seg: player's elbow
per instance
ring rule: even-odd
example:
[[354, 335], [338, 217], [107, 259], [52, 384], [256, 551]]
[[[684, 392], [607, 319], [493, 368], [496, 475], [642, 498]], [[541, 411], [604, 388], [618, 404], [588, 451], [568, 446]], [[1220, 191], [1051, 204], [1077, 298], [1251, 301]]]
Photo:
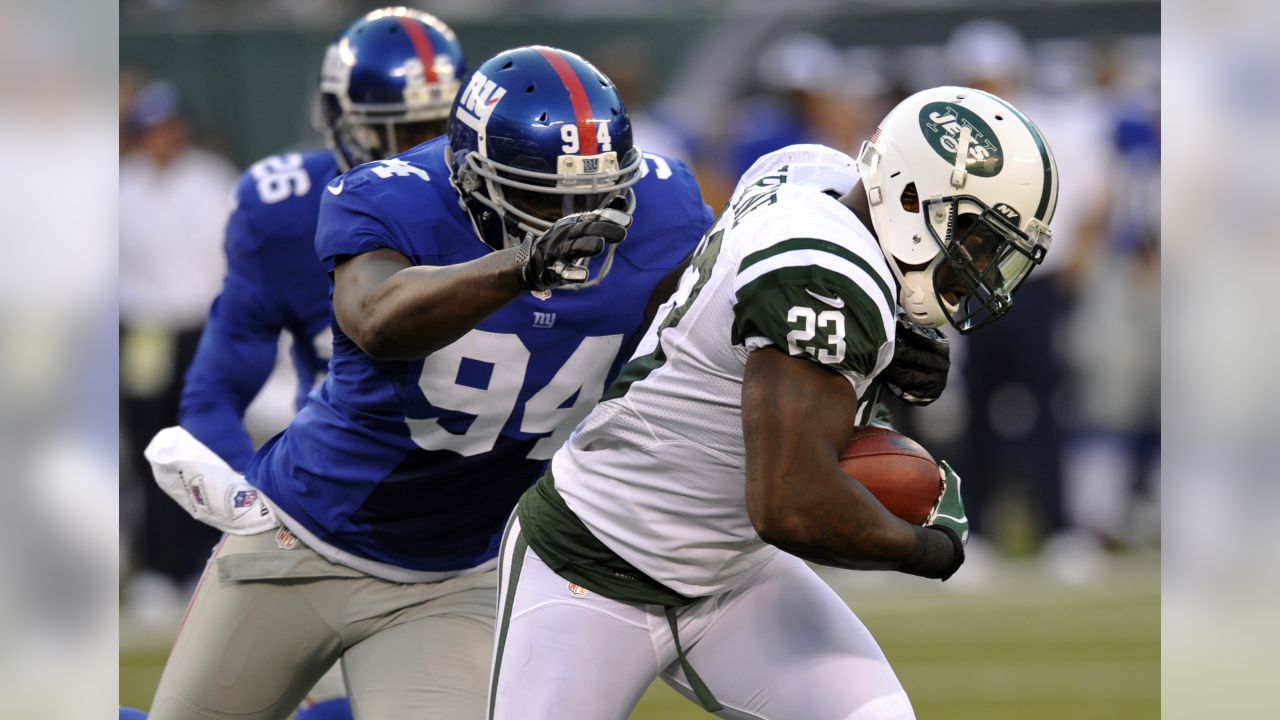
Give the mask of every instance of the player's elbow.
[[805, 520], [797, 514], [774, 511], [763, 515], [752, 517], [752, 525], [756, 532], [764, 542], [784, 550], [803, 547], [807, 544], [806, 539], [807, 530]]
[[420, 348], [411, 350], [405, 347], [403, 343], [398, 340], [394, 333], [389, 331], [385, 326], [373, 325], [364, 330], [359, 338], [352, 335], [352, 339], [365, 355], [376, 361], [399, 361], [419, 359], [427, 355]]
[[335, 302], [335, 310], [340, 328], [364, 354], [377, 361], [385, 361], [405, 359], [392, 325], [393, 319], [375, 303], [366, 301], [342, 313]]
[[754, 530], [764, 542], [785, 549], [804, 546], [808, 543], [809, 519], [804, 509], [795, 503], [776, 496], [766, 498], [749, 494], [747, 500], [748, 515]]
[[387, 333], [374, 323], [365, 323], [360, 325], [358, 330], [346, 333], [359, 348], [362, 352], [374, 360], [385, 361], [397, 359], [393, 345]]

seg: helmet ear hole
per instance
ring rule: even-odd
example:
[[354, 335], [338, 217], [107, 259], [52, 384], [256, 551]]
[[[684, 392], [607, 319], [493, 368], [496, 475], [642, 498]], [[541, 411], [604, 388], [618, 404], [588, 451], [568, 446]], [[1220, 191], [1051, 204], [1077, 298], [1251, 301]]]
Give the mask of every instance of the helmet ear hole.
[[900, 202], [904, 211], [914, 213], [920, 213], [920, 205], [919, 198], [915, 183], [911, 182], [905, 186], [900, 197]]

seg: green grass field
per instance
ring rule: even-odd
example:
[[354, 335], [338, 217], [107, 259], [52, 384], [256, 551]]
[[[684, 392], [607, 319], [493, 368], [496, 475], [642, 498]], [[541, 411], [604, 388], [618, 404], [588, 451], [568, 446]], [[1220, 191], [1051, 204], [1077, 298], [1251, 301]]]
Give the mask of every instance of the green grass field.
[[[1150, 555], [1118, 559], [1103, 580], [1086, 588], [1063, 585], [1030, 561], [1000, 563], [988, 581], [944, 585], [890, 575], [831, 572], [823, 576], [853, 607], [878, 640], [899, 675], [921, 719], [979, 720], [1140, 720], [1159, 717], [1159, 581], [1157, 556]], [[122, 630], [121, 704], [147, 708], [168, 648], [165, 643], [131, 641]], [[646, 695], [631, 717], [636, 720], [678, 720], [710, 717], [659, 682]]]

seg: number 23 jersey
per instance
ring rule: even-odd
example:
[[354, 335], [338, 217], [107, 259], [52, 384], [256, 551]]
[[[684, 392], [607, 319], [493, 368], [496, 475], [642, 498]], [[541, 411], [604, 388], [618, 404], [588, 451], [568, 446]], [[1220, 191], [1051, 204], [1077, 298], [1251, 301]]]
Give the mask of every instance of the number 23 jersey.
[[847, 378], [860, 397], [892, 358], [895, 323], [894, 281], [874, 235], [833, 195], [843, 195], [858, 181], [854, 161], [843, 153], [817, 145], [790, 146], [760, 158], [741, 179], [730, 201], [618, 379], [551, 462], [555, 489], [592, 534], [618, 556], [654, 580], [689, 598], [729, 591], [777, 551], [756, 535], [745, 507], [745, 451], [741, 415], [742, 382], [749, 352], [769, 345], [821, 365]]
[[[628, 237], [620, 244], [610, 272], [599, 286], [580, 291], [554, 290], [546, 300], [525, 292], [458, 340], [421, 361], [379, 361], [369, 358], [334, 322], [334, 346], [329, 375], [286, 430], [271, 440], [251, 461], [246, 475], [282, 513], [286, 526], [323, 555], [354, 568], [395, 581], [425, 580], [491, 565], [506, 520], [516, 502], [575, 425], [597, 401], [641, 333], [645, 307], [656, 284], [692, 250], [712, 220], [690, 173], [676, 161], [647, 155], [647, 174], [635, 187], [638, 205]], [[468, 262], [491, 252], [474, 231], [450, 183], [443, 137], [398, 156], [361, 166], [329, 183], [321, 209], [315, 249], [329, 272], [345, 258], [385, 247], [399, 252], [416, 265], [445, 266]]]

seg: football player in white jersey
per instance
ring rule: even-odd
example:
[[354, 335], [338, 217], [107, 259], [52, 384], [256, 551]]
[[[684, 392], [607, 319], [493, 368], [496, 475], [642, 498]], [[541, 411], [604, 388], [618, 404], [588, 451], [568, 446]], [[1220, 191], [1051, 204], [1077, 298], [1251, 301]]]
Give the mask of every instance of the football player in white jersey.
[[794, 145], [760, 158], [738, 183], [729, 205], [699, 246], [686, 273], [613, 386], [554, 457], [546, 475], [523, 496], [506, 532], [501, 555], [498, 629], [489, 702], [489, 720], [579, 717], [601, 720], [624, 719], [655, 676], [721, 717], [822, 720], [915, 717], [910, 703], [879, 647], [852, 611], [802, 561], [860, 570], [891, 570], [944, 581], [963, 563], [967, 527], [956, 474], [941, 464], [947, 488], [925, 527], [914, 526], [892, 515], [837, 463], [855, 425], [867, 421], [872, 384], [893, 361], [898, 313], [931, 328], [948, 323], [965, 334], [1008, 312], [1014, 291], [1046, 253], [1058, 187], [1054, 158], [1037, 128], [1005, 100], [968, 88], [942, 87], [915, 94], [893, 109], [855, 159], [827, 147]]

